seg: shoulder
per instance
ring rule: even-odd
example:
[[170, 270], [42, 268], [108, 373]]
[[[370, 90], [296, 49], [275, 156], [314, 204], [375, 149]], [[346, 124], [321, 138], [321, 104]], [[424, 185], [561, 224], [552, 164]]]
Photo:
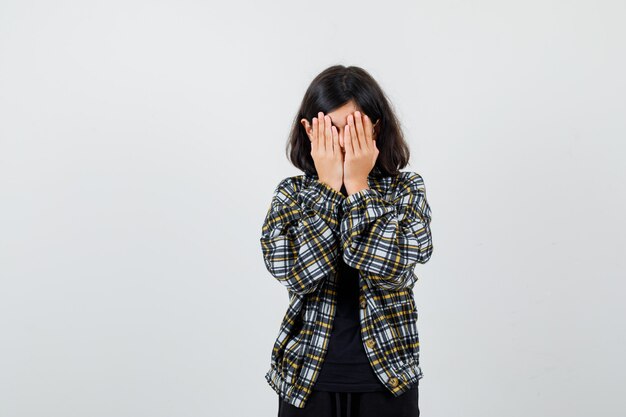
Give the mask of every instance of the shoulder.
[[398, 174], [393, 176], [373, 177], [370, 180], [372, 186], [382, 194], [387, 195], [396, 196], [410, 194], [424, 190], [425, 186], [423, 177], [419, 173], [412, 171], [402, 171]]
[[303, 175], [298, 175], [286, 177], [280, 181], [276, 187], [278, 189], [283, 189], [288, 188], [297, 189], [305, 185], [310, 179], [308, 175], [302, 174]]
[[401, 178], [399, 182], [400, 186], [413, 190], [424, 189], [425, 185], [423, 177], [419, 173], [412, 171], [401, 172]]
[[274, 195], [278, 200], [287, 201], [293, 200], [301, 188], [305, 186], [308, 179], [305, 175], [297, 175], [295, 176], [291, 176], [284, 178], [278, 182], [274, 189]]
[[[419, 173], [412, 171], [401, 171], [398, 175], [392, 176], [374, 177], [373, 175], [369, 180], [370, 184], [375, 190], [384, 195], [400, 195], [411, 194], [425, 191], [425, 186], [423, 177]], [[275, 196], [282, 200], [293, 200], [300, 190], [306, 187], [317, 178], [316, 175], [306, 174], [285, 177], [276, 185], [274, 192]]]

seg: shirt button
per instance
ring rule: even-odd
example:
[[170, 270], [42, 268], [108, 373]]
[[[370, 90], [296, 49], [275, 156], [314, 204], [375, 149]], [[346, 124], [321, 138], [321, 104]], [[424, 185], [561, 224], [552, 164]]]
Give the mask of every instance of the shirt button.
[[389, 384], [390, 382], [391, 386], [396, 387], [398, 384], [398, 379], [396, 377], [391, 377], [389, 380]]
[[366, 341], [366, 345], [370, 348], [373, 348], [375, 345], [375, 340], [372, 338], [371, 338]]

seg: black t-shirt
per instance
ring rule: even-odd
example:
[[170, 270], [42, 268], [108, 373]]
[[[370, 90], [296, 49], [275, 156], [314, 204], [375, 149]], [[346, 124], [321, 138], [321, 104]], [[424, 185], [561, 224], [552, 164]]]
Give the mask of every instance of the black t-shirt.
[[[359, 281], [358, 270], [345, 264], [341, 256], [339, 256], [338, 266], [337, 299], [337, 307], [327, 353], [324, 360], [313, 390], [322, 391], [345, 392], [359, 392], [386, 391], [385, 387], [374, 372], [366, 355], [360, 332], [359, 303]], [[342, 186], [342, 194], [347, 194]]]

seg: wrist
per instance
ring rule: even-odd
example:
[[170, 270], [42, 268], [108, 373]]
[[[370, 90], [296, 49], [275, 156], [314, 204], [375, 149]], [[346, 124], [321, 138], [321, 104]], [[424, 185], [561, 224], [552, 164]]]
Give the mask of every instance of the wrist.
[[317, 180], [322, 183], [340, 193], [341, 191], [341, 187], [342, 183], [341, 182], [325, 180], [324, 178], [320, 178]]
[[367, 180], [364, 181], [346, 182], [345, 185], [348, 195], [351, 195], [356, 193], [365, 189], [369, 189], [370, 188], [368, 183]]

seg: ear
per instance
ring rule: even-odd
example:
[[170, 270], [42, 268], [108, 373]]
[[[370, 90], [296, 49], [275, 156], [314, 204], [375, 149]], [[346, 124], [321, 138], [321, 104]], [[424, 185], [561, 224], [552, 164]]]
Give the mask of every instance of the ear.
[[372, 128], [373, 128], [373, 134], [372, 136], [374, 140], [377, 138], [378, 134], [378, 127], [380, 120], [381, 119], [377, 120], [375, 124], [374, 124]]
[[311, 139], [312, 133], [312, 128], [309, 122], [304, 117], [300, 122], [303, 126], [309, 138], [310, 139]]

